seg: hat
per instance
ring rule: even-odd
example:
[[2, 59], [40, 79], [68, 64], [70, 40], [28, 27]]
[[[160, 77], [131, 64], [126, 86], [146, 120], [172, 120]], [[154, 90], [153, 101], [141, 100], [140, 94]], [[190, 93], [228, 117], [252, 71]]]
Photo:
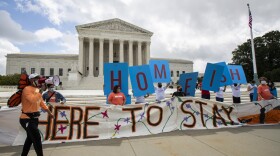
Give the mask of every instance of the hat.
[[30, 74], [28, 78], [31, 79], [35, 78], [39, 78], [39, 74], [35, 73], [31, 74]]

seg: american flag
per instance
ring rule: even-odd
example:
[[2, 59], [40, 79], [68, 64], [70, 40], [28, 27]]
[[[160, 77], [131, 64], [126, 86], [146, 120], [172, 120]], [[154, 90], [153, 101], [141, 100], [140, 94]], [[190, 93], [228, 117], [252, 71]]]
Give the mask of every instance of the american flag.
[[[248, 24], [251, 29], [252, 29], [252, 19], [253, 21], [252, 16], [250, 9], [251, 8], [248, 8], [249, 10], [249, 23]], [[247, 6], [249, 7], [249, 5]]]

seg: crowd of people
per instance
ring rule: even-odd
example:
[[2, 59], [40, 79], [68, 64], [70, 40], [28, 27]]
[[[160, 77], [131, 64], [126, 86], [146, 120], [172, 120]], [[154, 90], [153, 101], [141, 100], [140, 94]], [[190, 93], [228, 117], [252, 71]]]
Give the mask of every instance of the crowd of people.
[[[261, 85], [257, 86], [255, 81], [253, 80], [249, 83], [247, 87], [247, 91], [249, 92], [250, 101], [263, 100], [277, 99], [277, 89], [275, 86], [274, 82], [272, 82], [266, 78], [264, 77], [260, 77], [259, 81]], [[234, 83], [234, 84], [230, 86], [232, 91], [232, 102], [236, 104], [241, 103], [241, 84]], [[226, 90], [227, 85], [222, 87], [219, 87], [219, 89], [216, 93], [216, 101], [223, 102], [224, 100], [224, 93]], [[210, 100], [210, 92], [207, 90], [203, 90], [202, 88], [202, 84], [201, 82], [197, 84], [197, 88], [201, 90], [201, 98]], [[253, 99], [254, 93], [256, 91], [258, 99]], [[203, 80], [203, 77], [200, 79]]]
[[[35, 151], [37, 155], [43, 155], [41, 137], [39, 132], [38, 127], [40, 112], [39, 110], [42, 109], [46, 111], [52, 118], [53, 116], [52, 112], [48, 108], [46, 104], [50, 102], [53, 103], [64, 104], [66, 100], [63, 95], [55, 90], [55, 86], [53, 84], [49, 84], [45, 86], [38, 86], [38, 82], [40, 77], [38, 74], [34, 73], [29, 75], [30, 85], [24, 88], [22, 92], [22, 112], [20, 118], [20, 123], [26, 132], [27, 136], [23, 148], [22, 155], [28, 155], [31, 145], [33, 144]], [[254, 96], [256, 89], [258, 96], [258, 100], [268, 100], [272, 99], [277, 98], [277, 90], [274, 83], [268, 80], [264, 76], [259, 79], [261, 85], [257, 86], [255, 81], [251, 81], [247, 86], [247, 90], [249, 93], [250, 101], [255, 101]], [[118, 105], [122, 106], [126, 104], [126, 98], [125, 94], [121, 92], [121, 86], [115, 85], [113, 91], [109, 95], [107, 99], [108, 104]], [[157, 83], [157, 86], [154, 86], [155, 91], [156, 101], [164, 100], [166, 95], [165, 90], [169, 87], [170, 83], [167, 83], [164, 87], [162, 83]], [[233, 83], [235, 84], [231, 85], [232, 93], [233, 103], [241, 103], [241, 84]], [[216, 93], [216, 101], [223, 102], [224, 100], [224, 93], [226, 90], [226, 86], [221, 86]], [[197, 88], [200, 88], [201, 92], [201, 98], [208, 99], [210, 100], [210, 92], [207, 90], [202, 90], [201, 83], [197, 83]], [[176, 91], [172, 95], [172, 97], [183, 97], [187, 95], [183, 92], [182, 87], [178, 85]], [[135, 104], [146, 103], [146, 98], [150, 96], [147, 94], [143, 96], [134, 96], [135, 100], [136, 98]]]

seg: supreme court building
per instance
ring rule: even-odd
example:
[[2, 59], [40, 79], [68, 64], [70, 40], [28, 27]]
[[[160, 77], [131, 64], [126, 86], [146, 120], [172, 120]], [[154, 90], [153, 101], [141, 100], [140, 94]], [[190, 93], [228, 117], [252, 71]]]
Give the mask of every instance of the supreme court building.
[[47, 54], [23, 53], [7, 54], [7, 59], [6, 74], [20, 73], [25, 71], [29, 74], [35, 72], [42, 75], [59, 75], [63, 84], [64, 88], [73, 89], [102, 89], [103, 85], [103, 63], [116, 63], [127, 62], [129, 66], [148, 64], [150, 59], [165, 60], [169, 61], [172, 79], [174, 83], [179, 79], [179, 75], [182, 73], [193, 72], [193, 63], [192, 61], [177, 59], [170, 59], [150, 58], [150, 52], [151, 38], [153, 33], [147, 30], [119, 19], [112, 19], [103, 21], [75, 26], [78, 33], [79, 47], [79, 54]]

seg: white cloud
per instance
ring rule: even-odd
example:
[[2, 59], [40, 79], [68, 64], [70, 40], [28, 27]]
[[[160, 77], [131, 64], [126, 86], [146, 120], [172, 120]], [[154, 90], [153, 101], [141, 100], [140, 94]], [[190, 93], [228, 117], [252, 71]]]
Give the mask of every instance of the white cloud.
[[62, 37], [64, 35], [61, 32], [54, 28], [47, 28], [49, 27], [45, 28], [35, 31], [35, 33], [34, 33], [37, 38], [39, 42], [45, 42], [49, 40], [52, 40], [57, 39]]
[[20, 43], [28, 41], [34, 41], [36, 38], [33, 33], [22, 29], [21, 25], [17, 23], [11, 18], [9, 13], [5, 11], [1, 10], [0, 11], [0, 22], [1, 20], [0, 29], [0, 35], [1, 37], [9, 40], [15, 42]]
[[60, 39], [58, 44], [65, 49], [59, 51], [62, 53], [68, 53], [77, 54], [78, 52], [78, 35], [76, 34], [74, 34], [70, 32], [65, 32], [67, 33], [63, 33], [63, 35]]
[[[167, 0], [143, 0], [139, 1], [125, 0], [115, 1], [117, 0], [105, 0], [107, 1], [93, 0], [89, 1], [85, 0], [62, 0], [58, 1], [54, 0], [39, 0], [33, 1], [21, 0], [17, 0], [18, 8], [26, 12], [30, 11], [38, 13], [48, 18], [51, 23], [58, 25], [69, 22], [76, 24], [82, 24], [102, 20], [113, 18], [119, 18], [154, 32], [152, 39], [151, 50], [152, 57], [180, 58], [194, 60], [194, 71], [204, 72], [203, 66], [208, 62], [218, 62], [222, 61], [231, 62], [232, 52], [237, 45], [246, 41], [250, 36], [248, 25], [248, 17], [247, 2], [250, 3], [253, 16], [253, 25], [255, 36], [259, 36], [271, 30], [279, 30], [280, 26], [279, 18], [280, 10], [279, 8], [280, 4], [279, 0], [261, 1], [247, 0], [246, 2], [242, 0], [229, 1], [213, 0], [209, 1], [201, 0], [194, 1], [190, 0], [175, 0], [171, 1]], [[75, 42], [77, 46], [78, 41], [73, 39], [62, 39], [60, 44], [66, 48], [77, 49], [70, 44]]]
[[6, 72], [6, 58], [5, 56], [9, 53], [16, 53], [20, 52], [20, 49], [12, 44], [12, 43], [5, 39], [1, 38], [0, 39], [0, 75], [4, 75]]

